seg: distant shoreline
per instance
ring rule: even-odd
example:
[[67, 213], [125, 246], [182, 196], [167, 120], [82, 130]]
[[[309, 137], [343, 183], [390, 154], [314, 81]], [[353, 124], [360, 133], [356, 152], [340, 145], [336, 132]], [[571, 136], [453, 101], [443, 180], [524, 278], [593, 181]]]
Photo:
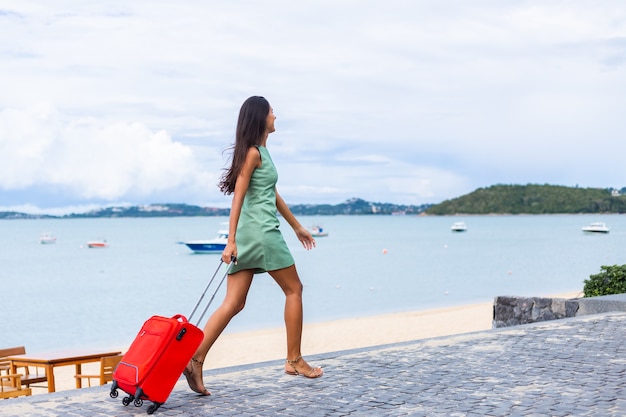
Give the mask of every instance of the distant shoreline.
[[[33, 214], [10, 211], [11, 212], [0, 212], [0, 219], [12, 220], [21, 219], [64, 219], [87, 218], [151, 218], [174, 217], [204, 217], [229, 216], [231, 208], [206, 207], [184, 204], [151, 204], [149, 205], [107, 207], [83, 213], [74, 213], [63, 215]], [[403, 205], [387, 203], [375, 203], [356, 198], [352, 198], [343, 203], [335, 205], [323, 204], [290, 205], [291, 211], [297, 216], [310, 215], [418, 215], [433, 205], [429, 204], [419, 205]]]

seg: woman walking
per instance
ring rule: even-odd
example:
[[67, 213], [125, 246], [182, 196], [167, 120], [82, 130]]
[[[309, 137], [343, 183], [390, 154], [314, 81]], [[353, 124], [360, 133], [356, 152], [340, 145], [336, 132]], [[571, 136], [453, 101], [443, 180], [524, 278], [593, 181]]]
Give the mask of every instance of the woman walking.
[[306, 250], [315, 248], [315, 241], [307, 229], [300, 224], [276, 190], [277, 173], [266, 146], [269, 134], [275, 131], [274, 122], [276, 118], [268, 101], [264, 97], [254, 96], [247, 99], [240, 109], [231, 166], [223, 175], [219, 184], [220, 190], [228, 195], [233, 194], [229, 223], [229, 236], [227, 245], [222, 254], [223, 261], [230, 264], [232, 256], [236, 258], [228, 273], [226, 295], [223, 302], [208, 320], [204, 328], [204, 340], [183, 372], [192, 391], [205, 395], [211, 395], [204, 385], [202, 374], [202, 366], [208, 351], [233, 317], [243, 309], [254, 274], [268, 272], [285, 293], [284, 317], [287, 337], [287, 358], [285, 362], [285, 373], [292, 375], [300, 375], [310, 378], [320, 377], [323, 373], [322, 368], [310, 366], [301, 356], [301, 342], [303, 322], [302, 292], [303, 288], [292, 256], [279, 229], [278, 211], [291, 227]]

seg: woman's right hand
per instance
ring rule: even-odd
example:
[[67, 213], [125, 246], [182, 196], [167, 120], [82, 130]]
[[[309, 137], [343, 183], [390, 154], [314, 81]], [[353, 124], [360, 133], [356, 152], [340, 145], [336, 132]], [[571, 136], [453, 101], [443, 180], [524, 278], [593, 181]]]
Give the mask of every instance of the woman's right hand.
[[222, 261], [226, 263], [226, 264], [230, 264], [234, 259], [234, 263], [237, 264], [237, 248], [235, 243], [228, 243], [225, 248], [222, 254]]

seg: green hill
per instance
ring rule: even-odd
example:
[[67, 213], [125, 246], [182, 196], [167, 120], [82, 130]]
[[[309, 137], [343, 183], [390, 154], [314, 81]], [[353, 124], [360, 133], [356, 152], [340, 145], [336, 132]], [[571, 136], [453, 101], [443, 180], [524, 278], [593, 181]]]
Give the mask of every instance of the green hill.
[[426, 210], [426, 214], [435, 215], [470, 214], [532, 214], [583, 213], [626, 213], [626, 197], [618, 193], [614, 194], [612, 189], [584, 188], [549, 185], [527, 184], [529, 185], [496, 185], [486, 188], [480, 188], [466, 195], [434, 205]]

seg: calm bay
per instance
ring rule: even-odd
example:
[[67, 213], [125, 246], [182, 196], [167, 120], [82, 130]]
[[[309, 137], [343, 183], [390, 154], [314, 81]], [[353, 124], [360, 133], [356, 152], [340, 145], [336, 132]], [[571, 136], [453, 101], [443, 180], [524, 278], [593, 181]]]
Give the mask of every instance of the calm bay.
[[[330, 234], [317, 240], [317, 248], [309, 252], [302, 248], [289, 227], [283, 222], [282, 230], [296, 260], [297, 267], [304, 285], [305, 323], [484, 302], [500, 295], [532, 296], [582, 291], [583, 281], [600, 270], [601, 265], [626, 264], [626, 217], [619, 215], [519, 215], [515, 216], [332, 216], [298, 217], [303, 226], [322, 225]], [[0, 320], [0, 346], [25, 345], [30, 352], [78, 348], [103, 348], [128, 346], [145, 320], [153, 315], [189, 314], [219, 262], [219, 255], [194, 255], [179, 241], [212, 238], [227, 217], [195, 217], [190, 218], [119, 218], [11, 220], [0, 221], [0, 279], [3, 284], [2, 313]], [[246, 309], [232, 321], [227, 332], [237, 332], [282, 326], [283, 294], [267, 273], [256, 277], [250, 292]], [[609, 234], [583, 234], [581, 227], [595, 221], [604, 221], [612, 228]], [[105, 238], [110, 246], [102, 249], [88, 249], [85, 242], [95, 238]], [[42, 245], [38, 240], [40, 233], [50, 231], [58, 238], [56, 244]], [[451, 233], [450, 226], [457, 221], [464, 221], [468, 227], [467, 233]], [[223, 288], [216, 298], [218, 304], [223, 296]]]

